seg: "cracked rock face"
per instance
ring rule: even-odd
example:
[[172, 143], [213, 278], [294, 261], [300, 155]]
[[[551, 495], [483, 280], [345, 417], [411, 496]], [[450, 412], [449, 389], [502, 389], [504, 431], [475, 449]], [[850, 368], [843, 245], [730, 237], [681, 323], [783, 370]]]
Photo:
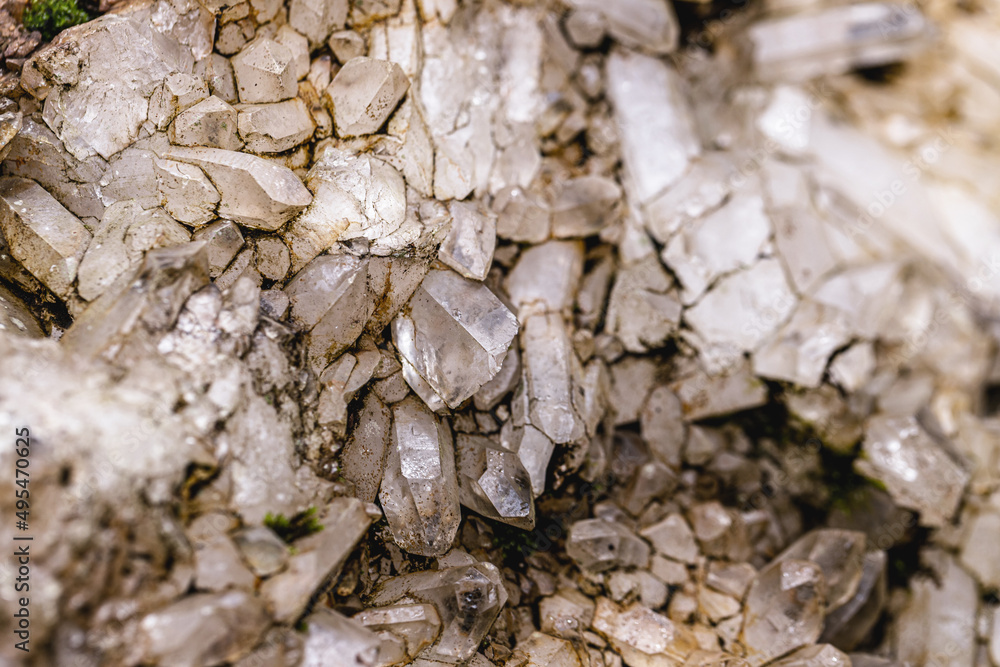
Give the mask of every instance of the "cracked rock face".
[[[825, 2], [739, 7], [660, 0], [535, 2], [431, 0], [125, 0], [86, 7], [95, 18], [45, 43], [13, 24], [18, 7], [0, 8], [0, 334], [0, 430], [29, 429], [30, 527], [0, 524], [0, 536], [31, 535], [31, 664], [560, 667], [999, 665], [1000, 424], [995, 401], [1000, 375], [1000, 180], [994, 141], [1000, 130], [995, 51], [1000, 25], [988, 7]], [[0, 448], [0, 467], [19, 468], [20, 448]], [[22, 600], [0, 594], [0, 613], [14, 620]], [[24, 662], [11, 641], [0, 646], [0, 664]], [[2, 561], [0, 584], [13, 591], [16, 569]], [[2, 496], [0, 510], [14, 517], [23, 498]]]

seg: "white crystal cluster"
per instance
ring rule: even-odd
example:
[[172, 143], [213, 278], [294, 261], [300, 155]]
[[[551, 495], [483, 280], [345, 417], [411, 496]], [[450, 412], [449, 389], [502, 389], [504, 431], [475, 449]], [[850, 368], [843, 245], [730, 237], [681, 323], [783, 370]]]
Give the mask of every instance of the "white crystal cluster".
[[[33, 636], [42, 664], [566, 667], [999, 665], [1000, 424], [993, 395], [1000, 380], [1000, 202], [995, 138], [1000, 130], [1000, 79], [993, 52], [1000, 24], [991, 8], [768, 0], [753, 11], [684, 26], [677, 17], [712, 16], [718, 6], [681, 0], [483, 0], [125, 0], [16, 64], [21, 83], [0, 104], [0, 426], [32, 429]], [[12, 590], [13, 570], [0, 568], [0, 584]], [[0, 645], [0, 663], [22, 657]], [[17, 601], [0, 595], [8, 620]]]

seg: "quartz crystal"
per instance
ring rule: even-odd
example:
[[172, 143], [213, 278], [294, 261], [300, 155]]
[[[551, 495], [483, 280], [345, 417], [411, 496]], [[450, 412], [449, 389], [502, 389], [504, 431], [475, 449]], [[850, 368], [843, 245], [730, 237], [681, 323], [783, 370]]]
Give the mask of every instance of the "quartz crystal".
[[530, 413], [530, 423], [555, 443], [560, 444], [574, 441], [584, 436], [584, 424], [578, 413], [574, 402], [573, 375], [579, 363], [572, 348], [566, 325], [561, 315], [552, 313], [532, 315], [525, 323], [521, 338], [525, 391]]
[[517, 308], [520, 319], [524, 321], [528, 314], [535, 311], [560, 313], [572, 306], [575, 294], [583, 269], [583, 248], [581, 243], [572, 241], [551, 241], [530, 247], [521, 254], [516, 264], [508, 275], [506, 287], [512, 301]]
[[553, 235], [558, 238], [584, 237], [596, 234], [613, 221], [613, 211], [623, 195], [619, 185], [611, 179], [598, 176], [583, 176], [567, 180], [562, 183], [552, 205], [552, 213], [551, 222]]
[[819, 386], [831, 355], [850, 341], [851, 335], [845, 315], [838, 309], [818, 304], [812, 301], [801, 301], [790, 319], [769, 342], [754, 354], [753, 364], [755, 372], [762, 377], [788, 381], [803, 387], [814, 387]]
[[657, 553], [682, 562], [693, 563], [697, 562], [700, 552], [690, 527], [683, 517], [676, 513], [665, 518], [657, 523], [643, 529], [640, 534], [650, 542]]
[[410, 397], [393, 406], [393, 428], [379, 497], [394, 538], [400, 547], [410, 552], [428, 556], [441, 555], [449, 550], [458, 528], [461, 517], [459, 505], [460, 495], [456, 472], [452, 435], [449, 426], [434, 416], [418, 399]]
[[289, 12], [288, 21], [291, 26], [309, 39], [311, 47], [315, 48], [326, 40], [334, 30], [342, 28], [346, 20], [350, 2], [346, 0], [290, 0], [289, 5]]
[[759, 573], [751, 585], [746, 598], [741, 639], [748, 651], [748, 659], [752, 665], [761, 665], [794, 649], [816, 642], [822, 631], [826, 586], [821, 567], [808, 561], [786, 559], [773, 562]]
[[297, 88], [297, 78], [291, 50], [275, 41], [265, 38], [259, 38], [246, 45], [232, 59], [232, 63], [240, 102], [247, 104], [257, 104], [277, 102], [296, 96]]
[[539, 632], [534, 632], [518, 645], [514, 653], [505, 664], [510, 667], [581, 667], [580, 659], [572, 643], [568, 641]]
[[210, 276], [214, 278], [222, 273], [243, 246], [244, 238], [237, 225], [229, 220], [219, 220], [197, 230], [192, 236], [192, 240], [206, 242]]
[[91, 239], [91, 235], [81, 221], [36, 183], [27, 179], [8, 177], [0, 180], [0, 227], [12, 254], [27, 270], [56, 294], [63, 297], [68, 296], [81, 261]]
[[802, 648], [775, 662], [771, 663], [775, 667], [851, 667], [852, 663], [851, 659], [848, 655], [829, 644], [819, 644]]
[[543, 631], [552, 635], [566, 639], [572, 639], [578, 637], [585, 630], [590, 627], [594, 612], [595, 602], [575, 589], [563, 589], [558, 591], [554, 595], [543, 598], [539, 604], [540, 626]]
[[280, 153], [291, 149], [307, 141], [312, 135], [315, 128], [315, 124], [304, 102], [299, 97], [294, 99], [276, 103], [240, 106], [237, 126], [240, 136], [246, 145], [246, 150], [256, 153]]
[[317, 520], [322, 529], [316, 533], [295, 541], [295, 553], [289, 557], [287, 569], [268, 580], [261, 586], [261, 595], [267, 600], [275, 618], [281, 622], [291, 622], [300, 617], [306, 608], [310, 599], [325, 580], [337, 573], [356, 544], [367, 530], [371, 521], [362, 502], [354, 498], [336, 498], [318, 515]]
[[496, 243], [496, 216], [491, 212], [479, 211], [476, 206], [463, 202], [451, 202], [449, 208], [452, 218], [451, 230], [439, 248], [438, 255], [440, 260], [465, 277], [474, 280], [485, 280], [492, 263], [493, 253]]
[[384, 125], [409, 88], [409, 81], [401, 67], [396, 63], [364, 57], [357, 57], [347, 62], [334, 78], [329, 89], [329, 94], [334, 106], [334, 124], [339, 137], [348, 137], [375, 133]]
[[397, 170], [383, 160], [367, 155], [356, 155], [331, 147], [323, 151], [306, 177], [306, 184], [315, 197], [306, 211], [289, 225], [285, 237], [293, 255], [293, 269], [297, 270], [339, 240], [348, 240], [362, 237], [374, 241], [396, 232], [403, 223], [406, 216], [406, 193], [404, 180]]
[[244, 153], [211, 148], [184, 148], [176, 147], [167, 151], [163, 156], [168, 159], [194, 165], [203, 169], [217, 189], [221, 198], [218, 207], [218, 214], [248, 227], [272, 231], [278, 228], [310, 203], [312, 196], [295, 174], [287, 168]]
[[305, 644], [303, 648], [302, 667], [376, 667], [379, 663], [380, 637], [353, 618], [348, 618], [332, 610], [320, 609], [304, 619], [306, 631]]
[[420, 572], [389, 579], [378, 585], [371, 597], [371, 603], [377, 607], [392, 605], [405, 598], [433, 606], [438, 613], [442, 626], [440, 636], [436, 642], [421, 652], [420, 658], [447, 663], [465, 663], [472, 658], [484, 637], [507, 602], [508, 596], [498, 569], [490, 563], [478, 563], [470, 565], [462, 565], [440, 570]]
[[623, 610], [607, 598], [598, 598], [591, 627], [607, 639], [629, 667], [666, 667], [685, 663], [686, 658], [697, 648], [694, 637], [688, 629], [636, 603]]
[[550, 461], [556, 445], [543, 433], [528, 423], [521, 427], [509, 427], [505, 423], [505, 429], [501, 432], [502, 446], [516, 453], [529, 478], [533, 497], [539, 497], [545, 490], [547, 473]]
[[[80, 161], [96, 154], [107, 160], [136, 140], [149, 111], [148, 96], [171, 74], [190, 72], [193, 64], [191, 51], [175, 39], [156, 30], [140, 14], [106, 14], [65, 34], [60, 42], [40, 51], [25, 64], [22, 75], [23, 86], [28, 92], [45, 100], [43, 114], [46, 123], [64, 144], [66, 150]], [[60, 74], [73, 71], [72, 76]], [[119, 84], [128, 79], [129, 85]]]
[[458, 434], [455, 441], [455, 454], [461, 504], [487, 517], [507, 523], [519, 528], [529, 530], [534, 527], [534, 504], [530, 478], [516, 453], [505, 450], [488, 438], [481, 436]]
[[456, 407], [474, 394], [499, 371], [511, 341], [517, 332], [517, 321], [511, 312], [483, 285], [446, 270], [431, 270], [423, 280], [405, 309], [392, 323], [392, 337], [401, 359], [411, 366], [415, 374], [449, 407]]
[[181, 112], [171, 123], [169, 135], [172, 143], [183, 146], [199, 146], [229, 150], [239, 150], [242, 145], [237, 134], [237, 111], [223, 100], [214, 95]]
[[668, 53], [676, 49], [679, 35], [679, 26], [671, 4], [656, 0], [627, 0], [612, 4], [599, 2], [595, 0], [571, 0], [569, 4], [578, 11], [588, 11], [602, 16], [607, 25], [607, 30], [618, 42], [659, 54]]
[[576, 522], [570, 528], [566, 546], [567, 554], [582, 568], [592, 571], [602, 571], [617, 567], [646, 567], [649, 561], [650, 548], [647, 543], [621, 524], [598, 519], [589, 519]]
[[[748, 32], [753, 48], [754, 65], [758, 75], [765, 79], [804, 80], [822, 74], [837, 74], [853, 68], [873, 67], [900, 60], [913, 55], [928, 45], [932, 32], [930, 24], [919, 10], [911, 11], [895, 3], [868, 2], [849, 5], [827, 7], [817, 12], [802, 12], [757, 23]], [[798, 38], [803, 34], [821, 34], [821, 38], [805, 40]], [[815, 32], [815, 26], [824, 26], [820, 33]]]
[[856, 461], [855, 465], [859, 473], [883, 483], [898, 505], [919, 511], [921, 524], [932, 526], [942, 526], [950, 519], [956, 510], [969, 476], [921, 426], [916, 419], [879, 416], [870, 419], [866, 427], [862, 458]]
[[250, 651], [270, 623], [262, 601], [244, 591], [228, 591], [220, 593], [192, 595], [169, 606], [146, 615], [138, 624], [138, 642], [145, 660], [182, 666], [216, 664], [235, 661]]
[[437, 640], [441, 630], [441, 620], [434, 606], [430, 604], [399, 604], [367, 609], [353, 617], [370, 630], [380, 633], [387, 633], [404, 641], [406, 657], [413, 659], [425, 648]]
[[633, 52], [617, 50], [608, 58], [606, 75], [609, 96], [622, 139], [622, 155], [628, 182], [626, 190], [636, 206], [644, 204], [673, 184], [683, 175], [692, 159], [700, 153], [691, 115], [680, 89], [681, 84], [677, 73], [663, 61]]
[[199, 227], [215, 219], [216, 208], [220, 200], [218, 192], [203, 170], [196, 166], [170, 160], [154, 159], [153, 164], [158, 183], [162, 206], [176, 221], [195, 227]]
[[347, 255], [323, 255], [312, 261], [289, 281], [284, 290], [290, 299], [291, 321], [309, 333], [308, 348], [313, 365], [323, 368], [354, 342], [361, 333], [371, 311], [368, 303], [367, 282], [369, 260]]

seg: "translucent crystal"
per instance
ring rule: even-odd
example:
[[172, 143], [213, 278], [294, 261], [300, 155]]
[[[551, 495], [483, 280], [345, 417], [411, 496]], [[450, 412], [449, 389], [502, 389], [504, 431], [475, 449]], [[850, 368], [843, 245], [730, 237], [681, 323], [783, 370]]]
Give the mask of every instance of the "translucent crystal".
[[524, 640], [518, 642], [513, 654], [508, 660], [506, 664], [512, 667], [580, 667], [581, 663], [573, 644], [569, 641], [555, 637], [537, 631], [532, 633]]
[[853, 596], [837, 608], [827, 612], [823, 632], [819, 641], [834, 644], [846, 650], [854, 649], [868, 637], [884, 610], [887, 595], [886, 570], [887, 554], [883, 551], [871, 551], [863, 555], [861, 577]]
[[775, 560], [795, 559], [812, 561], [822, 569], [827, 588], [827, 610], [832, 611], [849, 601], [855, 594], [861, 578], [867, 539], [864, 533], [834, 529], [816, 529], [801, 537], [778, 556]]
[[545, 490], [548, 467], [555, 445], [545, 434], [529, 424], [519, 427], [514, 427], [508, 422], [501, 433], [502, 446], [516, 453], [529, 478], [533, 496], [538, 498]]
[[[96, 154], [108, 159], [136, 140], [149, 110], [148, 97], [171, 74], [191, 72], [193, 62], [191, 51], [173, 38], [155, 30], [140, 15], [132, 16], [113, 14], [100, 17], [66, 34], [60, 44], [38, 52], [24, 65], [22, 79], [26, 90], [45, 99], [43, 114], [46, 123], [64, 143], [65, 149], [80, 161]], [[64, 76], [61, 72], [73, 72], [73, 76]]]
[[979, 594], [975, 580], [950, 556], [937, 552], [926, 553], [935, 563], [934, 577], [914, 577], [910, 583], [910, 595], [907, 605], [899, 614], [892, 640], [895, 655], [901, 664], [932, 664], [942, 656], [947, 656], [948, 665], [972, 665], [976, 663], [976, 626], [974, 622]]
[[292, 0], [289, 4], [289, 24], [299, 32], [308, 38], [311, 46], [315, 49], [325, 41], [334, 30], [342, 28], [346, 21], [350, 2], [346, 0]]
[[137, 642], [144, 658], [149, 661], [184, 666], [215, 664], [235, 661], [250, 651], [270, 624], [263, 602], [249, 593], [241, 591], [230, 591], [225, 593], [191, 595], [146, 616], [139, 622]]
[[234, 541], [247, 563], [255, 574], [260, 577], [267, 577], [281, 571], [286, 565], [290, 556], [288, 545], [269, 528], [262, 526], [244, 528], [234, 535]]
[[822, 631], [826, 586], [820, 566], [807, 561], [788, 559], [774, 562], [762, 570], [750, 586], [745, 603], [744, 622], [741, 639], [747, 649], [749, 662], [753, 665], [761, 665], [790, 651], [816, 642]]
[[208, 87], [204, 80], [186, 73], [175, 73], [168, 76], [154, 91], [149, 101], [148, 119], [160, 130], [165, 130], [170, 122], [177, 114], [207, 98], [209, 94]]
[[602, 14], [612, 37], [624, 45], [644, 49], [657, 54], [666, 54], [676, 49], [680, 31], [672, 5], [654, 0], [624, 0], [614, 3], [603, 3], [598, 0], [571, 0], [568, 4], [579, 10], [585, 10]]
[[243, 245], [243, 236], [236, 224], [228, 220], [218, 220], [196, 231], [192, 236], [193, 241], [204, 241], [207, 245], [207, 250], [210, 276], [214, 278], [221, 274], [229, 264]]
[[361, 333], [371, 311], [367, 289], [368, 260], [348, 255], [323, 255], [315, 259], [289, 281], [284, 290], [290, 299], [291, 321], [310, 333], [308, 347], [311, 360], [316, 367], [323, 368], [356, 340]]
[[398, 604], [364, 610], [352, 617], [374, 632], [388, 632], [404, 641], [407, 657], [414, 658], [425, 648], [437, 640], [441, 630], [441, 620], [434, 606], [430, 604]]
[[802, 648], [777, 661], [770, 664], [776, 667], [851, 667], [852, 662], [849, 656], [833, 646], [826, 644], [820, 644]]
[[442, 242], [438, 254], [440, 260], [465, 277], [474, 280], [484, 280], [492, 264], [493, 254], [496, 243], [496, 219], [494, 213], [481, 211], [475, 204], [454, 201], [449, 204], [452, 221], [450, 232]]
[[530, 479], [516, 453], [503, 449], [489, 438], [475, 435], [460, 434], [456, 436], [455, 447], [456, 466], [458, 471], [459, 495], [461, 504], [486, 517], [504, 522], [528, 531], [534, 527], [534, 504]]
[[8, 177], [0, 179], [0, 225], [12, 256], [20, 262], [27, 270], [56, 294], [64, 298], [69, 296], [78, 268], [91, 239], [90, 234], [79, 219], [67, 210], [53, 197], [35, 182], [27, 179]]
[[357, 620], [348, 618], [330, 609], [321, 608], [304, 619], [303, 624], [307, 628], [301, 667], [375, 667], [379, 664], [380, 640], [377, 634], [368, 629]]
[[461, 519], [454, 453], [450, 428], [439, 420], [416, 398], [410, 397], [394, 405], [392, 435], [379, 497], [395, 541], [402, 548], [410, 552], [428, 556], [441, 555], [450, 549]]
[[428, 273], [404, 310], [392, 323], [393, 341], [403, 360], [410, 364], [417, 375], [450, 407], [455, 408], [475, 393], [499, 371], [507, 350], [518, 329], [515, 317], [488, 288], [480, 283], [466, 279], [451, 271], [435, 270]]
[[632, 352], [643, 352], [663, 345], [669, 336], [676, 331], [681, 318], [681, 303], [673, 287], [673, 281], [653, 254], [623, 267], [619, 271], [612, 289], [607, 310], [607, 328], [620, 339], [625, 349]]
[[754, 354], [753, 361], [754, 371], [758, 376], [791, 382], [804, 387], [817, 387], [821, 381], [831, 355], [850, 341], [852, 336], [845, 315], [838, 309], [808, 301], [801, 301], [789, 321], [776, 333], [772, 339]]
[[105, 355], [113, 358], [131, 337], [143, 338], [148, 331], [162, 331], [172, 325], [189, 296], [209, 283], [206, 246], [200, 242], [149, 251], [138, 269], [125, 280], [117, 280], [113, 289], [107, 290], [80, 315], [61, 340], [63, 345], [87, 356]]
[[584, 425], [574, 404], [573, 383], [573, 373], [578, 363], [569, 336], [567, 326], [561, 314], [556, 313], [531, 315], [525, 323], [521, 338], [526, 394], [530, 411], [530, 422], [556, 444], [576, 441], [584, 435]]
[[419, 572], [392, 578], [378, 585], [370, 599], [375, 606], [391, 605], [405, 598], [434, 606], [442, 622], [440, 638], [421, 653], [421, 658], [448, 663], [464, 663], [471, 659], [505, 604], [508, 596], [498, 569], [492, 563], [479, 563], [432, 571]]
[[765, 404], [767, 400], [767, 389], [763, 382], [753, 376], [747, 362], [740, 362], [722, 374], [710, 375], [700, 370], [672, 384], [671, 388], [681, 401], [684, 418], [689, 421], [699, 420], [707, 417], [723, 415]]
[[656, 523], [643, 529], [640, 534], [650, 542], [656, 552], [679, 561], [690, 563], [696, 563], [699, 557], [700, 551], [690, 527], [685, 519], [680, 514], [673, 514]]
[[196, 227], [203, 225], [215, 219], [216, 209], [220, 199], [219, 193], [203, 171], [199, 167], [170, 160], [154, 159], [154, 171], [157, 178], [162, 207], [177, 221]]
[[650, 551], [649, 545], [623, 525], [599, 519], [579, 520], [571, 526], [566, 544], [566, 552], [581, 568], [597, 572], [619, 567], [646, 567], [649, 561]]
[[636, 603], [623, 610], [607, 598], [599, 598], [595, 610], [592, 627], [607, 639], [628, 667], [668, 667], [685, 663], [686, 658], [697, 648], [695, 638], [688, 629]]
[[560, 187], [551, 207], [552, 215], [552, 233], [557, 238], [569, 238], [590, 236], [598, 233], [613, 221], [613, 212], [622, 195], [621, 187], [613, 180], [598, 176], [582, 176], [565, 181]]
[[115, 203], [107, 208], [94, 239], [80, 263], [78, 274], [78, 292], [83, 299], [92, 300], [98, 297], [124, 273], [133, 271], [148, 250], [182, 244], [190, 240], [190, 233], [159, 209], [144, 210], [133, 200]]
[[771, 235], [771, 224], [764, 211], [764, 202], [758, 194], [737, 193], [723, 207], [701, 219], [685, 225], [670, 241], [663, 250], [662, 259], [673, 271], [682, 285], [681, 297], [685, 304], [693, 304], [719, 276], [753, 264], [763, 245]]
[[351, 551], [367, 530], [371, 520], [362, 502], [355, 498], [336, 498], [316, 516], [316, 520], [323, 528], [318, 532], [295, 541], [296, 552], [290, 556], [287, 569], [267, 580], [261, 585], [260, 594], [267, 601], [275, 619], [279, 622], [292, 622], [300, 616], [306, 608], [310, 599], [324, 582], [340, 570]]
[[855, 461], [855, 467], [861, 474], [881, 482], [900, 506], [919, 511], [922, 525], [943, 526], [953, 515], [961, 499], [963, 490], [969, 479], [969, 473], [953, 461], [943, 448], [936, 443], [914, 418], [899, 418], [879, 416], [868, 419], [861, 457]]
[[406, 216], [406, 192], [404, 180], [398, 171], [384, 161], [368, 155], [357, 155], [331, 147], [321, 152], [306, 178], [306, 183], [315, 197], [303, 214], [293, 221], [284, 235], [293, 255], [293, 271], [298, 269], [321, 252], [329, 248], [337, 241], [363, 237], [373, 241], [389, 235], [400, 228]]
[[32, 312], [24, 302], [4, 287], [0, 286], [0, 330], [17, 335], [34, 338], [44, 338], [44, 333]]
[[240, 101], [245, 104], [256, 104], [278, 102], [295, 96], [297, 92], [297, 80], [293, 54], [290, 49], [266, 37], [260, 37], [246, 45], [231, 59]]
[[360, 411], [358, 426], [351, 432], [351, 436], [339, 455], [342, 475], [354, 484], [356, 496], [365, 502], [373, 502], [377, 496], [391, 435], [391, 413], [373, 393], [365, 397]]
[[578, 637], [585, 630], [590, 627], [593, 616], [595, 605], [594, 601], [575, 589], [563, 589], [558, 591], [554, 595], [543, 598], [539, 603], [540, 630], [568, 640]]
[[167, 151], [162, 157], [195, 165], [203, 169], [217, 189], [221, 198], [218, 208], [218, 214], [245, 226], [271, 231], [280, 227], [311, 202], [312, 196], [295, 174], [288, 168], [248, 154], [211, 148], [190, 148], [174, 147]]
[[664, 244], [682, 227], [699, 219], [722, 205], [741, 175], [725, 152], [706, 152], [694, 161], [691, 167], [676, 183], [647, 203], [644, 209], [644, 220], [650, 235], [660, 243]]
[[294, 99], [270, 104], [246, 105], [240, 107], [237, 123], [239, 135], [246, 144], [246, 150], [255, 153], [278, 153], [290, 150], [309, 140], [313, 135], [315, 124], [304, 102], [299, 97]]
[[676, 72], [661, 59], [616, 49], [607, 60], [608, 95], [613, 107], [621, 136], [622, 159], [629, 184], [626, 189], [635, 206], [646, 203], [680, 178], [700, 150], [690, 111], [680, 90], [680, 79]]
[[349, 137], [375, 133], [384, 125], [409, 88], [410, 83], [402, 68], [396, 63], [364, 57], [357, 57], [346, 63], [334, 78], [328, 91], [334, 106], [334, 124], [339, 137]]
[[580, 242], [568, 241], [549, 241], [526, 249], [520, 256], [517, 263], [507, 276], [506, 290], [517, 307], [521, 321], [531, 312], [538, 311], [559, 313], [572, 306], [583, 268], [583, 247]]
[[[758, 22], [749, 29], [748, 35], [753, 45], [754, 65], [758, 75], [764, 79], [803, 80], [826, 74], [839, 74], [854, 68], [872, 67], [907, 59], [927, 46], [933, 33], [932, 26], [920, 11], [891, 3], [870, 2], [850, 5], [827, 7], [815, 12], [804, 12]], [[812, 39], [803, 39], [801, 35], [817, 35]]]

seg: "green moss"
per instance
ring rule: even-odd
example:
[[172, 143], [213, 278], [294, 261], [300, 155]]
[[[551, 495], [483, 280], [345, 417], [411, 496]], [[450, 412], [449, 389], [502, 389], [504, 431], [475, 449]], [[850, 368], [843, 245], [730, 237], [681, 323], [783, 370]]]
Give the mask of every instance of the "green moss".
[[45, 40], [50, 41], [60, 32], [65, 29], [88, 21], [90, 18], [88, 14], [77, 6], [76, 0], [33, 0], [23, 12], [22, 23], [26, 29], [39, 31]]
[[277, 514], [267, 513], [264, 520], [264, 524], [271, 529], [287, 543], [291, 543], [300, 538], [320, 532], [323, 528], [316, 518], [316, 507], [311, 507], [306, 510], [297, 514], [290, 518], [286, 518], [283, 514]]

